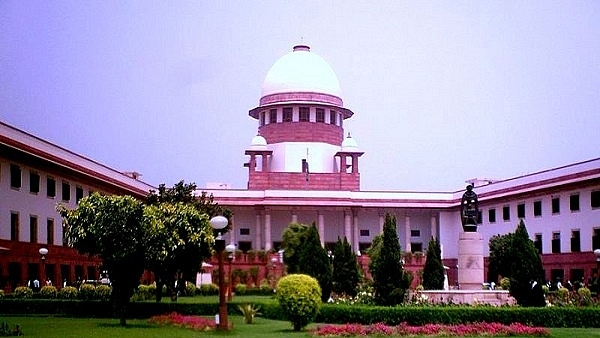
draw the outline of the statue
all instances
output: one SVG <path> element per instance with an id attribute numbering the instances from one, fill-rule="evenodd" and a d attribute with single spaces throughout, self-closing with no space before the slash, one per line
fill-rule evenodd
<path id="1" fill-rule="evenodd" d="M 477 194 L 473 190 L 473 186 L 469 184 L 466 188 L 466 191 L 463 195 L 461 201 L 461 218 L 463 230 L 465 232 L 477 232 L 477 222 L 479 214 Z"/>

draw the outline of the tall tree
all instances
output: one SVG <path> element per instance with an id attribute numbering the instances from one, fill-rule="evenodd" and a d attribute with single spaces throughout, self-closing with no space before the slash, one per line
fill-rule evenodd
<path id="1" fill-rule="evenodd" d="M 324 303 L 329 300 L 332 288 L 332 269 L 327 252 L 321 245 L 320 236 L 314 222 L 307 230 L 303 246 L 301 248 L 299 255 L 299 269 L 301 273 L 309 275 L 316 278 L 321 288 L 321 299 Z"/>
<path id="2" fill-rule="evenodd" d="M 93 194 L 80 200 L 77 208 L 70 210 L 61 205 L 58 208 L 67 230 L 66 236 L 70 244 L 80 253 L 100 257 L 105 268 L 109 271 L 113 289 L 111 296 L 119 315 L 121 325 L 126 326 L 126 309 L 130 299 L 139 283 L 139 279 L 144 269 L 146 247 L 144 242 L 145 230 L 142 221 L 144 208 L 141 202 L 130 196 L 104 196 L 97 193 Z"/>
<path id="3" fill-rule="evenodd" d="M 423 271 L 423 278 L 422 285 L 425 290 L 442 290 L 444 285 L 444 267 L 442 263 L 441 256 L 441 250 L 440 245 L 437 239 L 431 237 L 430 242 L 429 240 L 427 251 L 426 260 Z"/>
<path id="4" fill-rule="evenodd" d="M 211 247 L 213 236 L 217 236 L 210 226 L 209 221 L 213 216 L 222 215 L 231 220 L 231 212 L 214 202 L 213 197 L 203 192 L 198 196 L 193 195 L 197 188 L 195 183 L 186 183 L 182 180 L 169 189 L 165 184 L 159 185 L 158 191 L 151 191 L 147 198 L 147 204 L 146 219 L 152 231 L 149 235 L 148 243 L 153 243 L 147 253 L 148 263 L 148 268 L 154 272 L 157 285 L 157 303 L 162 300 L 162 286 L 166 285 L 173 298 L 177 293 L 174 287 L 177 280 L 179 286 L 184 287 L 186 280 L 194 280 L 203 260 L 211 255 Z"/>
<path id="5" fill-rule="evenodd" d="M 383 232 L 382 244 L 374 259 L 372 258 L 369 266 L 371 274 L 373 278 L 373 286 L 375 290 L 375 301 L 380 305 L 385 305 L 389 306 L 402 303 L 404 299 L 405 287 L 403 268 L 401 260 L 401 250 L 396 228 L 396 217 L 386 214 Z"/>
<path id="6" fill-rule="evenodd" d="M 514 233 L 510 233 L 503 236 L 495 236 L 490 239 L 490 267 L 503 276 L 510 278 L 510 293 L 517 301 L 517 303 L 523 306 L 545 306 L 543 294 L 540 286 L 543 280 L 543 270 L 540 256 L 536 249 L 534 243 L 530 240 L 524 221 L 520 220 Z"/>
<path id="7" fill-rule="evenodd" d="M 300 273 L 299 263 L 301 250 L 305 243 L 308 232 L 308 226 L 300 223 L 290 223 L 283 233 L 282 240 L 283 258 L 286 265 L 287 273 L 291 274 Z"/>
<path id="8" fill-rule="evenodd" d="M 357 295 L 357 289 L 361 276 L 357 262 L 356 256 L 345 236 L 342 241 L 339 237 L 333 249 L 333 273 L 332 280 L 333 292 L 340 295 L 347 295 L 353 297 Z"/>

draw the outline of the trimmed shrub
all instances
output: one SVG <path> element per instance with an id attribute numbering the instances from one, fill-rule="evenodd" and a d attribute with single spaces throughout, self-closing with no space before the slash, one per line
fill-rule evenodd
<path id="1" fill-rule="evenodd" d="M 0 298 L 1 300 L 4 296 L 4 290 L 1 290 L 0 288 Z"/>
<path id="2" fill-rule="evenodd" d="M 317 280 L 313 277 L 301 274 L 291 274 L 280 279 L 277 285 L 276 298 L 284 312 L 287 316 L 288 320 L 292 323 L 294 331 L 299 331 L 305 327 L 314 320 L 321 304 L 321 289 Z"/>
<path id="3" fill-rule="evenodd" d="M 186 282 L 186 296 L 194 296 L 196 292 L 196 285 L 190 282 Z"/>
<path id="4" fill-rule="evenodd" d="M 31 288 L 23 286 L 21 286 L 16 288 L 15 288 L 13 292 L 13 297 L 16 298 L 23 299 L 32 298 L 33 294 L 33 292 Z"/>
<path id="5" fill-rule="evenodd" d="M 146 300 L 151 298 L 151 296 L 150 289 L 148 285 L 140 284 L 137 289 L 136 292 L 137 296 L 137 300 Z"/>
<path id="6" fill-rule="evenodd" d="M 259 287 L 262 294 L 266 295 L 270 295 L 273 294 L 273 290 L 270 285 L 268 281 L 269 280 L 263 279 L 261 282 Z"/>
<path id="7" fill-rule="evenodd" d="M 507 277 L 503 277 L 500 281 L 499 285 L 502 290 L 510 290 L 510 279 Z"/>
<path id="8" fill-rule="evenodd" d="M 98 285 L 95 289 L 95 299 L 106 301 L 110 299 L 111 292 L 112 290 L 110 286 L 106 285 Z"/>
<path id="9" fill-rule="evenodd" d="M 93 300 L 95 297 L 95 291 L 96 287 L 94 285 L 90 284 L 82 284 L 79 290 L 78 297 L 83 300 Z"/>
<path id="10" fill-rule="evenodd" d="M 581 305 L 584 306 L 588 306 L 592 304 L 593 303 L 592 298 L 591 292 L 588 288 L 584 287 L 582 287 L 577 290 L 577 294 L 579 295 L 579 300 Z"/>
<path id="11" fill-rule="evenodd" d="M 70 300 L 77 299 L 78 295 L 78 291 L 76 287 L 71 286 L 67 286 L 60 289 L 59 293 L 59 297 L 62 299 L 68 299 Z"/>
<path id="12" fill-rule="evenodd" d="M 40 294 L 41 298 L 48 299 L 54 299 L 58 297 L 58 291 L 56 287 L 54 286 L 48 285 L 41 287 Z"/>
<path id="13" fill-rule="evenodd" d="M 219 290 L 218 286 L 216 284 L 212 283 L 210 284 L 202 284 L 200 288 L 200 293 L 205 296 L 208 295 L 217 295 Z"/>
<path id="14" fill-rule="evenodd" d="M 237 284 L 234 289 L 237 296 L 238 295 L 242 295 L 246 293 L 247 289 L 246 285 L 244 284 Z"/>
<path id="15" fill-rule="evenodd" d="M 148 286 L 148 292 L 152 295 L 150 296 L 155 296 L 157 291 L 157 287 L 155 282 L 149 285 Z"/>

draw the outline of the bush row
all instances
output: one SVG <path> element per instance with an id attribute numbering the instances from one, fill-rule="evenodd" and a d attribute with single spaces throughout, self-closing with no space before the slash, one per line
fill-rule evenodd
<path id="1" fill-rule="evenodd" d="M 12 294 L 11 293 L 12 298 L 21 299 L 39 298 L 46 299 L 63 299 L 72 300 L 76 299 L 89 300 L 108 300 L 111 293 L 111 288 L 106 285 L 100 285 L 96 286 L 89 284 L 83 284 L 80 289 L 70 286 L 64 287 L 59 290 L 53 286 L 43 286 L 36 295 L 31 288 L 23 286 L 15 288 Z"/>
<path id="2" fill-rule="evenodd" d="M 395 325 L 405 322 L 411 325 L 421 325 L 429 323 L 450 324 L 456 324 L 482 322 L 495 322 L 504 324 L 519 323 L 536 326 L 549 327 L 600 327 L 600 307 L 551 307 L 533 308 L 511 307 L 468 307 L 464 306 L 446 307 L 439 306 L 419 307 L 388 307 L 336 305 L 325 304 L 322 307 L 316 320 L 317 322 L 336 323 L 352 323 L 371 324 L 381 322 L 391 325 Z"/>
<path id="3" fill-rule="evenodd" d="M 517 322 L 530 325 L 546 327 L 600 327 L 600 307 L 555 307 L 533 308 L 509 307 L 467 307 L 460 306 L 446 307 L 440 306 L 418 307 L 385 307 L 323 304 L 315 322 L 343 324 L 347 323 L 368 324 L 382 322 L 392 326 L 404 322 L 411 325 L 422 325 L 428 323 L 451 324 L 482 322 L 493 322 L 508 324 Z M 0 299 L 0 314 L 52 314 L 79 317 L 94 317 L 109 318 L 114 317 L 113 308 L 111 302 L 78 300 L 72 301 L 49 299 L 17 299 L 4 297 Z M 218 313 L 218 303 L 206 304 L 199 303 L 191 304 L 168 302 L 156 303 L 141 302 L 130 304 L 128 308 L 128 318 L 146 318 L 175 311 L 187 315 L 213 315 Z M 261 308 L 261 317 L 278 320 L 287 320 L 280 306 L 272 299 L 254 303 Z M 238 313 L 237 306 L 242 303 L 228 302 L 228 313 Z"/>

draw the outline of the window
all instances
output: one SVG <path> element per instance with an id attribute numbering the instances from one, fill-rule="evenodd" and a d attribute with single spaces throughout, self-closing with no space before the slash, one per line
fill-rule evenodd
<path id="1" fill-rule="evenodd" d="M 10 167 L 10 173 L 11 177 L 10 178 L 11 184 L 11 188 L 18 189 L 22 188 L 21 187 L 21 168 L 17 165 L 11 164 Z"/>
<path id="2" fill-rule="evenodd" d="M 571 235 L 571 252 L 579 252 L 581 251 L 580 240 L 580 230 L 572 230 Z"/>
<path id="3" fill-rule="evenodd" d="M 54 198 L 56 195 L 56 182 L 53 178 L 49 177 L 47 179 L 47 196 L 51 198 Z"/>
<path id="4" fill-rule="evenodd" d="M 264 126 L 265 124 L 265 114 L 266 114 L 265 112 L 261 112 L 260 115 L 260 126 Z"/>
<path id="5" fill-rule="evenodd" d="M 302 122 L 309 122 L 309 108 L 307 107 L 300 107 L 299 110 L 299 121 Z"/>
<path id="6" fill-rule="evenodd" d="M 39 193 L 40 189 L 40 175 L 34 172 L 30 172 L 29 178 L 30 184 L 30 192 L 35 194 Z"/>
<path id="7" fill-rule="evenodd" d="M 250 235 L 250 229 L 248 228 L 240 228 L 240 232 L 239 230 L 240 235 Z"/>
<path id="8" fill-rule="evenodd" d="M 293 111 L 291 107 L 284 107 L 283 110 L 283 122 L 292 122 L 293 116 Z"/>
<path id="9" fill-rule="evenodd" d="M 412 253 L 419 252 L 423 252 L 423 244 L 421 243 L 411 243 L 411 251 Z"/>
<path id="10" fill-rule="evenodd" d="M 552 235 L 552 253 L 559 253 L 561 252 L 560 233 L 561 232 L 554 232 Z"/>
<path id="11" fill-rule="evenodd" d="M 525 218 L 525 204 L 523 203 L 517 205 L 517 217 L 520 218 Z"/>
<path id="12" fill-rule="evenodd" d="M 52 219 L 47 219 L 46 231 L 47 233 L 47 244 L 49 245 L 53 245 L 54 243 L 54 220 Z"/>
<path id="13" fill-rule="evenodd" d="M 579 194 L 574 194 L 570 196 L 570 210 L 573 211 L 578 211 L 580 210 L 579 199 Z"/>
<path id="14" fill-rule="evenodd" d="M 482 224 L 483 220 L 482 211 L 480 210 L 478 210 L 477 221 L 476 220 L 477 224 Z"/>
<path id="15" fill-rule="evenodd" d="M 320 108 L 316 108 L 316 122 L 320 123 L 324 123 L 325 121 L 325 113 L 324 109 Z"/>
<path id="16" fill-rule="evenodd" d="M 591 194 L 590 198 L 591 208 L 600 208 L 600 190 L 596 191 L 592 191 Z"/>
<path id="17" fill-rule="evenodd" d="M 69 183 L 63 181 L 62 184 L 62 200 L 65 201 L 69 201 L 70 199 L 70 187 Z"/>
<path id="18" fill-rule="evenodd" d="M 411 230 L 411 237 L 420 237 L 421 233 L 420 235 L 420 230 Z"/>
<path id="19" fill-rule="evenodd" d="M 533 207 L 534 209 L 534 217 L 538 217 L 542 216 L 542 202 L 540 201 L 534 201 Z"/>
<path id="20" fill-rule="evenodd" d="M 368 237 L 370 236 L 370 232 L 369 229 L 361 229 L 360 232 L 360 236 L 363 237 Z"/>
<path id="21" fill-rule="evenodd" d="M 271 109 L 269 113 L 269 124 L 272 124 L 277 123 L 277 110 L 275 109 Z"/>
<path id="22" fill-rule="evenodd" d="M 592 250 L 600 249 L 600 228 L 595 228 L 593 229 L 592 242 Z"/>
<path id="23" fill-rule="evenodd" d="M 542 234 L 540 233 L 536 233 L 535 236 L 534 245 L 537 250 L 539 254 L 542 254 L 542 246 L 543 248 L 542 241 Z"/>
<path id="24" fill-rule="evenodd" d="M 11 240 L 14 241 L 18 241 L 20 236 L 19 218 L 19 214 L 15 212 L 11 212 Z"/>
<path id="25" fill-rule="evenodd" d="M 503 209 L 503 220 L 505 221 L 509 221 L 510 219 L 510 206 L 504 206 Z"/>
<path id="26" fill-rule="evenodd" d="M 337 125 L 337 115 L 336 111 L 332 111 L 334 110 L 330 111 L 330 124 Z"/>
<path id="27" fill-rule="evenodd" d="M 77 186 L 76 189 L 76 203 L 80 203 L 78 202 L 83 198 L 84 194 L 84 191 L 82 187 Z"/>
<path id="28" fill-rule="evenodd" d="M 558 197 L 554 197 L 556 198 L 552 198 L 552 213 L 555 214 L 559 214 L 560 212 L 560 198 Z"/>
<path id="29" fill-rule="evenodd" d="M 496 221 L 496 209 L 489 209 L 488 212 L 488 221 L 491 223 L 495 223 Z"/>
<path id="30" fill-rule="evenodd" d="M 38 227 L 37 216 L 30 216 L 30 242 L 33 243 L 37 243 L 38 239 Z"/>

